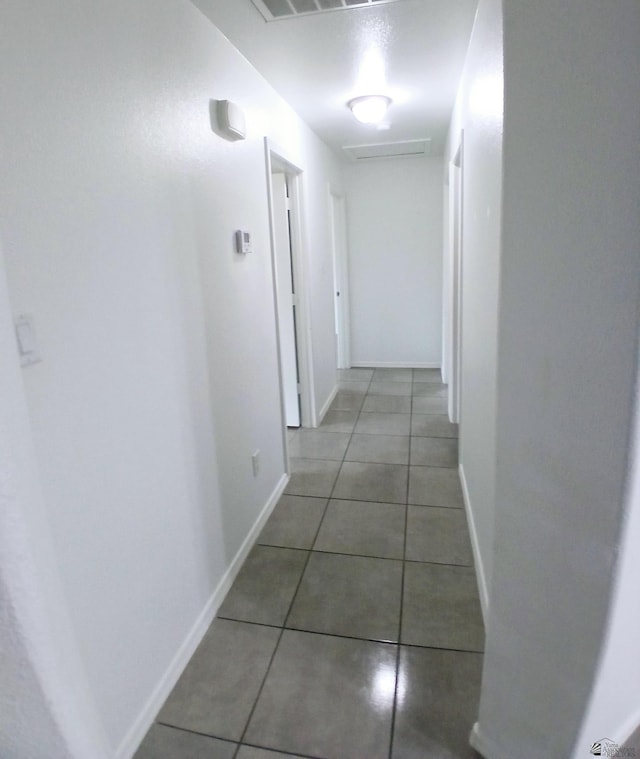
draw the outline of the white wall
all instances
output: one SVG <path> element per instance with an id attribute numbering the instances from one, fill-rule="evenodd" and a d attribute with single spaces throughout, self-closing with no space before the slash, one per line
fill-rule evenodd
<path id="1" fill-rule="evenodd" d="M 462 254 L 462 342 L 460 430 L 460 472 L 464 490 L 483 608 L 486 616 L 492 567 L 495 492 L 497 359 L 502 183 L 503 90 L 502 69 L 502 25 L 501 4 L 496 0 L 481 0 L 474 26 L 448 137 L 444 171 L 448 174 L 450 162 L 456 157 L 464 131 Z M 445 299 L 450 304 L 451 291 L 445 290 Z M 444 222 L 448 228 L 448 214 Z"/>
<path id="2" fill-rule="evenodd" d="M 442 158 L 388 159 L 348 165 L 344 169 L 347 197 L 347 226 L 349 246 L 349 274 L 351 365 L 440 366 L 442 321 Z"/>
<path id="3" fill-rule="evenodd" d="M 77 651 L 75 638 L 54 557 L 51 535 L 47 525 L 20 369 L 16 360 L 16 342 L 10 313 L 4 261 L 0 251 L 0 366 L 0 537 L 0 670 L 2 677 L 0 692 L 0 745 L 3 757 L 10 759 L 88 756 L 107 759 L 106 747 L 90 689 Z"/>
<path id="4" fill-rule="evenodd" d="M 636 0 L 624 0 L 605 7 L 597 0 L 552 1 L 504 0 L 504 120 L 502 258 L 500 272 L 494 543 L 488 628 L 477 740 L 487 757 L 571 756 L 587 704 L 602 642 L 620 533 L 636 363 L 640 232 L 638 214 L 640 198 L 637 126 L 640 121 L 640 7 Z M 637 657 L 637 649 L 619 653 L 619 657 Z M 637 592 L 626 602 L 637 604 Z"/>
<path id="5" fill-rule="evenodd" d="M 574 748 L 573 759 L 588 759 L 590 746 L 595 741 L 606 737 L 621 745 L 640 727 L 640 658 L 638 651 L 640 636 L 640 605 L 637 600 L 640 571 L 640 456 L 640 408 L 636 389 L 636 407 L 634 417 L 629 477 L 626 496 L 626 513 L 619 545 L 615 585 L 608 616 L 607 631 L 601 651 L 599 665 L 594 680 L 590 701 Z"/>
<path id="6" fill-rule="evenodd" d="M 260 514 L 285 481 L 276 355 L 263 134 L 283 146 L 304 175 L 316 403 L 321 407 L 335 387 L 335 364 L 327 181 L 340 186 L 340 167 L 329 151 L 197 9 L 185 0 L 145 0 L 132 4 L 119 0 L 101 5 L 9 1 L 3 9 L 5 43 L 0 82 L 4 113 L 1 202 L 7 271 L 13 312 L 32 313 L 44 361 L 22 371 L 55 561 L 81 660 L 112 754 L 127 756 L 197 637 L 224 592 L 225 575 Z M 232 98 L 246 110 L 250 139 L 229 143 L 211 130 L 209 100 Z M 254 252 L 244 258 L 233 253 L 233 232 L 240 227 L 252 231 Z M 261 449 L 260 476 L 252 476 L 251 452 Z"/>

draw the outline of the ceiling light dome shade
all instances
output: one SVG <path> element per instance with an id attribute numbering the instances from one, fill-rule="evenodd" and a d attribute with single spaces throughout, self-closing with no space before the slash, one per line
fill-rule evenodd
<path id="1" fill-rule="evenodd" d="M 348 106 L 357 120 L 364 124 L 379 124 L 384 118 L 391 101 L 389 97 L 381 95 L 369 95 L 355 98 L 348 102 Z"/>

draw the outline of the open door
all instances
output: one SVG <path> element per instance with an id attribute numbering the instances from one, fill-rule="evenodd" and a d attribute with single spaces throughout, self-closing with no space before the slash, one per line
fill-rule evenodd
<path id="1" fill-rule="evenodd" d="M 334 306 L 337 368 L 342 369 L 350 367 L 349 301 L 348 280 L 345 198 L 329 188 L 331 223 L 333 268 L 334 280 Z"/>
<path id="2" fill-rule="evenodd" d="M 287 450 L 287 427 L 316 427 L 317 421 L 313 375 L 313 358 L 310 331 L 310 315 L 308 294 L 306 288 L 304 204 L 303 170 L 287 157 L 287 151 L 265 136 L 264 142 L 268 201 L 275 318 L 284 449 Z"/>
<path id="3" fill-rule="evenodd" d="M 292 261 L 292 242 L 291 205 L 287 177 L 286 173 L 272 172 L 273 226 L 275 246 L 277 314 L 279 331 L 281 365 L 286 427 L 299 427 L 301 422 L 300 399 L 299 366 L 297 351 L 297 304 L 294 271 Z"/>

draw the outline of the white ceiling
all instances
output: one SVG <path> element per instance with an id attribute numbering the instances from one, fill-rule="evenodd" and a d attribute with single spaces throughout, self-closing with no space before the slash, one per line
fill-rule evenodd
<path id="1" fill-rule="evenodd" d="M 408 0 L 295 17 L 267 22 L 250 0 L 192 0 L 295 109 L 319 136 L 339 152 L 344 146 L 431 138 L 431 154 L 439 154 L 443 151 L 447 128 L 476 10 L 477 0 Z M 357 123 L 345 104 L 352 98 L 367 94 L 385 94 L 393 98 L 386 130 Z"/>

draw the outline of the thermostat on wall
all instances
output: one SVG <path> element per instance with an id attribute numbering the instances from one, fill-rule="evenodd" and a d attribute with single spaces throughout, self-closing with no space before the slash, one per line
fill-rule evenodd
<path id="1" fill-rule="evenodd" d="M 246 138 L 246 125 L 244 113 L 240 107 L 231 101 L 225 100 L 219 100 L 217 103 L 217 111 L 219 126 L 222 131 L 228 136 L 237 140 Z"/>
<path id="2" fill-rule="evenodd" d="M 249 232 L 238 230 L 235 234 L 236 248 L 236 252 L 240 254 L 245 254 L 251 252 L 251 237 Z"/>

